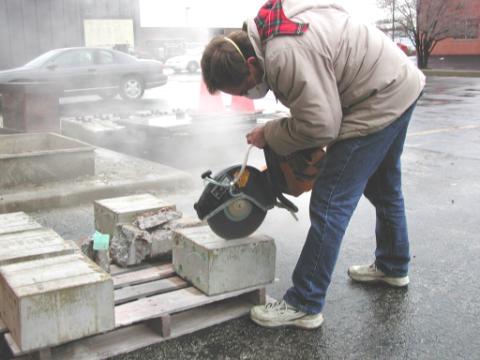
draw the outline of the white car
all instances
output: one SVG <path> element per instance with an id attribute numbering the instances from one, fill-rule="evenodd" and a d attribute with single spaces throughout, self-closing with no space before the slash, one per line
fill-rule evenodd
<path id="1" fill-rule="evenodd" d="M 185 55 L 175 56 L 170 58 L 164 63 L 164 67 L 168 69 L 169 68 L 178 73 L 181 72 L 186 71 L 190 73 L 196 73 L 200 68 L 200 63 L 203 51 L 203 47 L 202 49 L 188 50 Z"/>

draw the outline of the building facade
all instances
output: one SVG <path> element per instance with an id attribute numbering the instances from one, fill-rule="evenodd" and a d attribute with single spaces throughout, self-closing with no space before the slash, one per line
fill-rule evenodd
<path id="1" fill-rule="evenodd" d="M 85 38 L 89 33 L 86 29 L 86 20 L 96 20 L 97 22 L 90 23 L 90 34 L 100 24 L 97 20 L 107 20 L 111 23 L 121 19 L 132 28 L 128 33 L 135 35 L 139 26 L 139 15 L 138 0 L 0 0 L 0 69 L 10 68 L 24 64 L 35 57 L 51 49 L 67 47 L 86 46 Z"/>
<path id="2" fill-rule="evenodd" d="M 453 31 L 452 36 L 439 42 L 433 50 L 432 55 L 437 56 L 451 56 L 455 55 L 460 56 L 472 56 L 480 55 L 480 0 L 463 0 L 463 7 L 461 14 L 457 19 L 458 22 Z M 451 0 L 453 5 L 457 5 L 460 0 Z"/>
<path id="3" fill-rule="evenodd" d="M 141 5 L 139 0 L 0 0 L 0 70 L 21 66 L 41 54 L 53 49 L 69 47 L 88 46 L 103 47 L 134 50 L 137 55 L 151 57 L 164 61 L 166 55 L 172 56 L 181 54 L 185 49 L 185 42 L 206 42 L 212 35 L 223 33 L 223 29 L 218 28 L 172 27 L 161 26 L 161 22 L 155 26 L 141 26 Z M 156 11 L 162 11 L 161 7 Z"/>

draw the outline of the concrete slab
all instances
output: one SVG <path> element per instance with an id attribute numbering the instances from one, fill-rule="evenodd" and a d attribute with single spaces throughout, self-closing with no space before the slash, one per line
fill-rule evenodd
<path id="1" fill-rule="evenodd" d="M 0 215 L 0 236 L 6 234 L 20 232 L 29 230 L 40 229 L 42 226 L 28 215 L 23 212 L 13 212 L 15 213 L 3 214 Z"/>
<path id="2" fill-rule="evenodd" d="M 44 208 L 52 208 L 72 206 L 87 203 L 99 199 L 138 193 L 153 192 L 164 194 L 191 188 L 193 181 L 190 174 L 170 167 L 103 149 L 96 148 L 95 153 L 95 159 L 96 175 L 86 176 L 72 180 L 51 182 L 39 186 L 23 185 L 2 190 L 0 197 L 0 213 L 5 213 L 19 211 L 33 211 Z"/>
<path id="3" fill-rule="evenodd" d="M 1 316 L 20 350 L 27 351 L 56 345 L 87 336 L 107 331 L 114 328 L 114 313 L 113 282 L 110 276 L 99 268 L 82 254 L 75 254 L 46 259 L 38 260 L 3 266 L 0 271 L 0 285 L 2 300 Z"/>
<path id="4" fill-rule="evenodd" d="M 79 119 L 72 117 L 74 118 L 67 118 L 61 119 L 62 134 L 66 136 L 72 137 L 91 144 L 106 147 L 110 144 L 115 142 L 119 142 L 126 137 L 129 137 L 125 127 L 117 124 L 116 122 L 110 120 L 110 117 L 98 119 L 99 118 L 89 119 Z"/>
<path id="5" fill-rule="evenodd" d="M 145 260 L 151 253 L 152 244 L 151 243 L 150 235 L 147 231 L 143 231 L 132 225 L 125 224 L 123 225 L 119 225 L 112 236 L 110 244 L 110 255 L 113 262 L 117 265 L 124 267 L 139 264 Z"/>
<path id="6" fill-rule="evenodd" d="M 271 283 L 275 276 L 276 247 L 273 239 L 264 235 L 254 235 L 247 238 L 234 240 L 224 240 L 213 233 L 208 226 L 178 230 L 175 233 L 172 254 L 174 268 L 178 275 L 183 278 L 208 295 L 214 295 Z"/>

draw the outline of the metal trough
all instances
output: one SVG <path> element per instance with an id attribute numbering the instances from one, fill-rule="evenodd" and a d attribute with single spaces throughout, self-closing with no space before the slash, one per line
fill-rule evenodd
<path id="1" fill-rule="evenodd" d="M 88 175 L 95 175 L 95 162 L 94 147 L 76 140 L 52 133 L 32 133 L 30 134 L 0 135 L 0 189 L 27 184 L 40 185 L 46 182 L 70 179 Z"/>

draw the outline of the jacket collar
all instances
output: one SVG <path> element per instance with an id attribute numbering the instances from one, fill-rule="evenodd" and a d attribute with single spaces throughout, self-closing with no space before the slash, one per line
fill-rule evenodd
<path id="1" fill-rule="evenodd" d="M 282 0 L 268 0 L 259 11 L 254 20 L 261 40 L 264 42 L 269 40 L 270 38 L 278 36 L 296 36 L 303 35 L 308 29 L 309 25 L 305 23 L 295 22 L 289 19 L 285 14 L 282 5 Z"/>
<path id="2" fill-rule="evenodd" d="M 287 18 L 292 18 L 306 11 L 317 9 L 322 9 L 333 8 L 343 12 L 347 12 L 344 8 L 330 0 L 282 0 L 283 10 Z M 247 26 L 247 33 L 255 52 L 256 57 L 263 68 L 266 75 L 265 66 L 265 48 L 256 25 L 254 18 L 250 18 L 246 20 Z M 265 80 L 265 74 L 263 79 Z"/>

